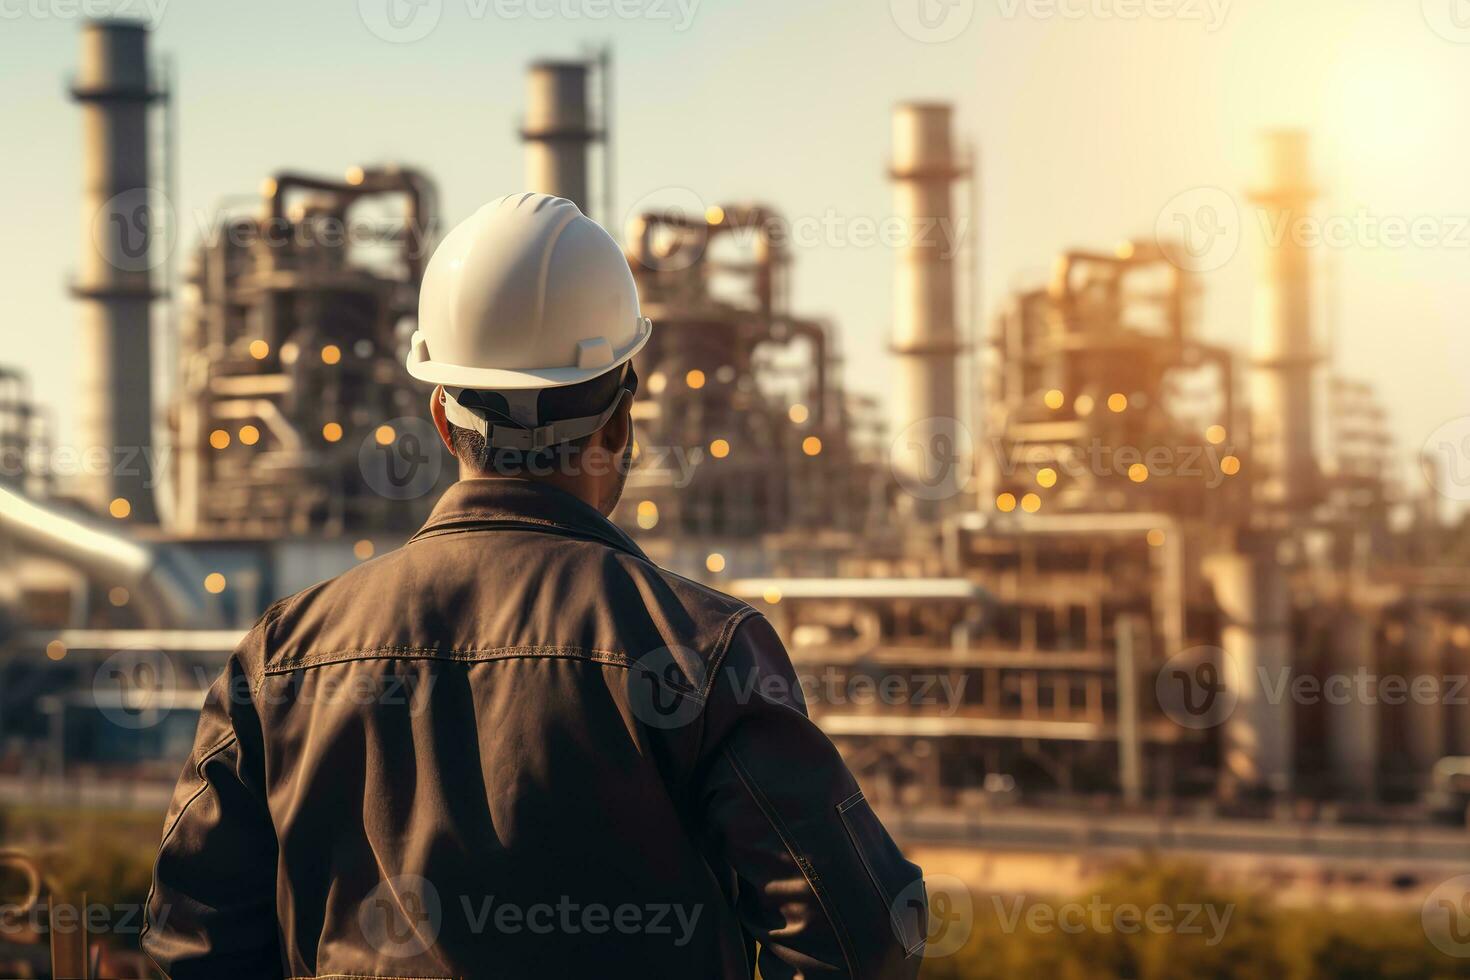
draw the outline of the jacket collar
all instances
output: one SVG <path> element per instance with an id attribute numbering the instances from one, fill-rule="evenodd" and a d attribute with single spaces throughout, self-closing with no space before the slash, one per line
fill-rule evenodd
<path id="1" fill-rule="evenodd" d="M 507 526 L 594 539 L 647 560 L 647 556 L 629 536 L 594 508 L 569 492 L 540 482 L 509 478 L 461 480 L 450 487 L 438 501 L 425 524 L 409 541 L 450 531 Z"/>

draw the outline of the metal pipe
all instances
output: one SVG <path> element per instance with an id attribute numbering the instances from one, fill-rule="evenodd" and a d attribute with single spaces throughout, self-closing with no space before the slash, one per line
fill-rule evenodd
<path id="1" fill-rule="evenodd" d="M 730 205 L 718 208 L 719 220 L 712 220 L 706 215 L 690 215 L 678 210 L 657 210 L 640 212 L 633 219 L 627 249 L 635 269 L 662 270 L 664 262 L 654 251 L 654 237 L 660 230 L 674 233 L 677 241 L 667 254 L 679 257 L 670 270 L 707 278 L 712 271 L 750 276 L 760 315 L 768 319 L 782 316 L 786 307 L 787 292 L 785 275 L 790 259 L 783 242 L 775 233 L 784 223 L 778 212 L 761 205 Z M 745 262 L 715 262 L 709 259 L 709 250 L 715 237 L 727 236 L 748 247 L 752 258 Z"/>
<path id="2" fill-rule="evenodd" d="M 122 537 L 82 519 L 39 504 L 0 487 L 0 535 L 20 549 L 55 557 L 78 569 L 99 587 L 126 586 L 146 625 L 153 627 L 173 627 L 210 624 L 216 617 L 216 608 L 201 595 L 203 575 L 183 551 L 163 545 L 142 543 Z"/>
<path id="3" fill-rule="evenodd" d="M 978 143 L 973 142 L 968 146 L 971 169 L 966 186 L 966 204 L 967 234 L 965 238 L 965 309 L 962 338 L 967 350 L 961 375 L 961 382 L 966 399 L 963 403 L 966 421 L 972 432 L 984 431 L 983 402 L 987 387 L 986 368 L 984 354 L 986 347 L 983 324 L 984 304 L 982 271 L 983 243 L 979 209 L 983 180 L 981 155 Z M 991 500 L 990 488 L 996 477 L 994 461 L 982 452 L 976 457 L 975 490 L 972 499 Z"/>
<path id="4" fill-rule="evenodd" d="M 419 282 L 428 259 L 427 246 L 436 219 L 430 182 L 424 175 L 413 169 L 387 167 L 371 169 L 355 169 L 345 182 L 293 172 L 279 172 L 268 181 L 266 194 L 268 214 L 273 226 L 285 220 L 287 195 L 293 191 L 315 191 L 330 194 L 341 199 L 341 214 L 362 198 L 401 193 L 407 197 L 406 232 L 403 248 L 403 257 L 411 282 Z"/>
<path id="5" fill-rule="evenodd" d="M 299 431 L 275 403 L 267 399 L 222 399 L 214 403 L 213 410 L 217 418 L 235 420 L 256 419 L 262 422 L 287 452 L 296 453 L 302 451 L 304 443 Z"/>
<path id="6" fill-rule="evenodd" d="M 808 396 L 815 422 L 819 427 L 826 423 L 827 415 L 827 403 L 829 392 L 828 361 L 828 343 L 827 334 L 821 323 L 805 320 L 789 320 L 787 326 L 792 335 L 806 339 L 810 345 L 814 374 L 811 391 Z"/>
<path id="7" fill-rule="evenodd" d="M 14 896 L 4 896 L 10 900 L 0 906 L 0 924 L 13 928 L 23 924 L 30 915 L 41 906 L 44 895 L 44 880 L 39 865 L 25 852 L 15 849 L 0 849 L 0 867 L 17 872 L 25 879 L 25 886 L 18 901 Z"/>
<path id="8" fill-rule="evenodd" d="M 612 63 L 613 57 L 612 45 L 608 44 L 601 49 L 598 59 L 598 78 L 601 109 L 602 167 L 602 199 L 601 204 L 605 227 L 615 229 L 618 219 L 615 209 L 614 172 L 616 159 L 613 146 L 614 130 L 613 120 L 614 102 Z"/>
<path id="9" fill-rule="evenodd" d="M 81 107 L 83 130 L 82 171 L 83 175 L 81 247 L 77 277 L 71 290 L 80 307 L 78 430 L 85 451 L 107 453 L 107 465 L 92 468 L 78 483 L 78 495 L 99 513 L 107 513 L 114 500 L 126 500 L 134 522 L 157 521 L 153 443 L 151 303 L 155 295 L 152 282 L 154 225 L 159 221 L 149 189 L 148 106 L 157 96 L 150 86 L 146 28 L 140 23 L 108 19 L 86 23 L 82 29 L 80 68 L 69 93 Z"/>
<path id="10" fill-rule="evenodd" d="M 1116 626 L 1116 677 L 1117 691 L 1119 772 L 1124 801 L 1131 806 L 1142 801 L 1144 785 L 1141 744 L 1139 733 L 1138 662 L 1147 659 L 1147 628 L 1137 615 L 1119 616 Z"/>

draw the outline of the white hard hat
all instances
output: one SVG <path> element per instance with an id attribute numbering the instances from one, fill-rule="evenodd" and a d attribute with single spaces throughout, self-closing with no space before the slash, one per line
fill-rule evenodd
<path id="1" fill-rule="evenodd" d="M 506 196 L 486 204 L 448 234 L 430 259 L 421 286 L 418 322 L 406 364 L 410 375 L 423 381 L 459 388 L 510 391 L 556 387 L 587 381 L 628 362 L 651 337 L 652 323 L 641 314 L 632 273 L 620 247 L 602 227 L 582 214 L 575 202 L 545 195 L 526 193 Z"/>

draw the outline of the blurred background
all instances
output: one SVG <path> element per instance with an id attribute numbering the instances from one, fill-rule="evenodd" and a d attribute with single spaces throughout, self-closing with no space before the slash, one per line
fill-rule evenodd
<path id="1" fill-rule="evenodd" d="M 926 977 L 1470 977 L 1470 401 L 1467 397 L 1470 213 L 1462 94 L 1470 81 L 1470 1 L 1451 0 L 868 0 L 864 3 L 701 0 L 345 0 L 217 6 L 192 0 L 0 0 L 5 297 L 0 355 L 0 977 L 152 977 L 137 948 L 152 858 L 206 687 L 267 604 L 402 544 L 457 473 L 403 364 L 424 265 L 443 232 L 498 195 L 527 189 L 569 197 L 621 239 L 655 335 L 640 357 L 636 461 L 616 519 L 655 560 L 754 603 L 787 641 L 810 709 L 925 877 L 932 904 Z"/>

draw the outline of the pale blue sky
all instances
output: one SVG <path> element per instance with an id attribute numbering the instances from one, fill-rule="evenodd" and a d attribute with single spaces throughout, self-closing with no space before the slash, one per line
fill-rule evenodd
<path id="1" fill-rule="evenodd" d="M 885 169 L 891 104 L 910 97 L 953 100 L 962 132 L 980 141 L 984 155 L 984 287 L 989 311 L 1012 285 L 1047 270 L 1053 253 L 1069 245 L 1108 247 L 1123 236 L 1151 235 L 1162 206 L 1198 185 L 1239 192 L 1250 180 L 1251 138 L 1265 125 L 1312 128 L 1325 211 L 1350 217 L 1432 219 L 1440 244 L 1394 248 L 1363 241 L 1335 251 L 1341 274 L 1338 360 L 1347 373 L 1377 382 L 1405 448 L 1417 448 L 1442 421 L 1466 413 L 1467 319 L 1470 297 L 1470 208 L 1464 94 L 1470 90 L 1470 42 L 1449 13 L 1467 0 L 1211 0 L 1152 0 L 1163 16 L 1124 20 L 1111 0 L 973 0 L 973 14 L 951 41 L 923 44 L 896 26 L 918 0 L 699 0 L 685 29 L 677 0 L 619 0 L 642 17 L 501 16 L 513 0 L 444 0 L 433 32 L 412 43 L 388 43 L 368 30 L 358 0 L 169 0 L 158 22 L 154 49 L 174 54 L 180 75 L 180 213 L 210 208 L 226 196 L 253 193 L 264 175 L 285 167 L 339 174 L 352 164 L 399 161 L 432 173 L 451 224 L 486 200 L 522 186 L 522 152 L 516 136 L 526 62 L 611 40 L 617 53 L 617 199 L 623 206 L 659 188 L 686 187 L 708 201 L 760 199 L 800 219 L 880 220 L 892 212 Z M 69 437 L 75 311 L 62 290 L 78 246 L 79 117 L 62 90 L 76 63 L 78 22 L 69 0 L 0 0 L 0 123 L 6 178 L 0 186 L 5 348 L 0 359 L 29 371 Z M 882 395 L 893 259 L 887 248 L 830 244 L 796 250 L 795 301 L 800 312 L 833 317 L 842 330 L 849 386 Z M 1206 275 L 1205 333 L 1242 347 L 1247 343 L 1252 262 L 1248 243 L 1230 263 Z M 523 0 L 528 9 L 593 12 L 599 0 Z M 963 19 L 972 0 L 926 1 Z M 361 0 L 370 13 L 385 0 Z"/>

